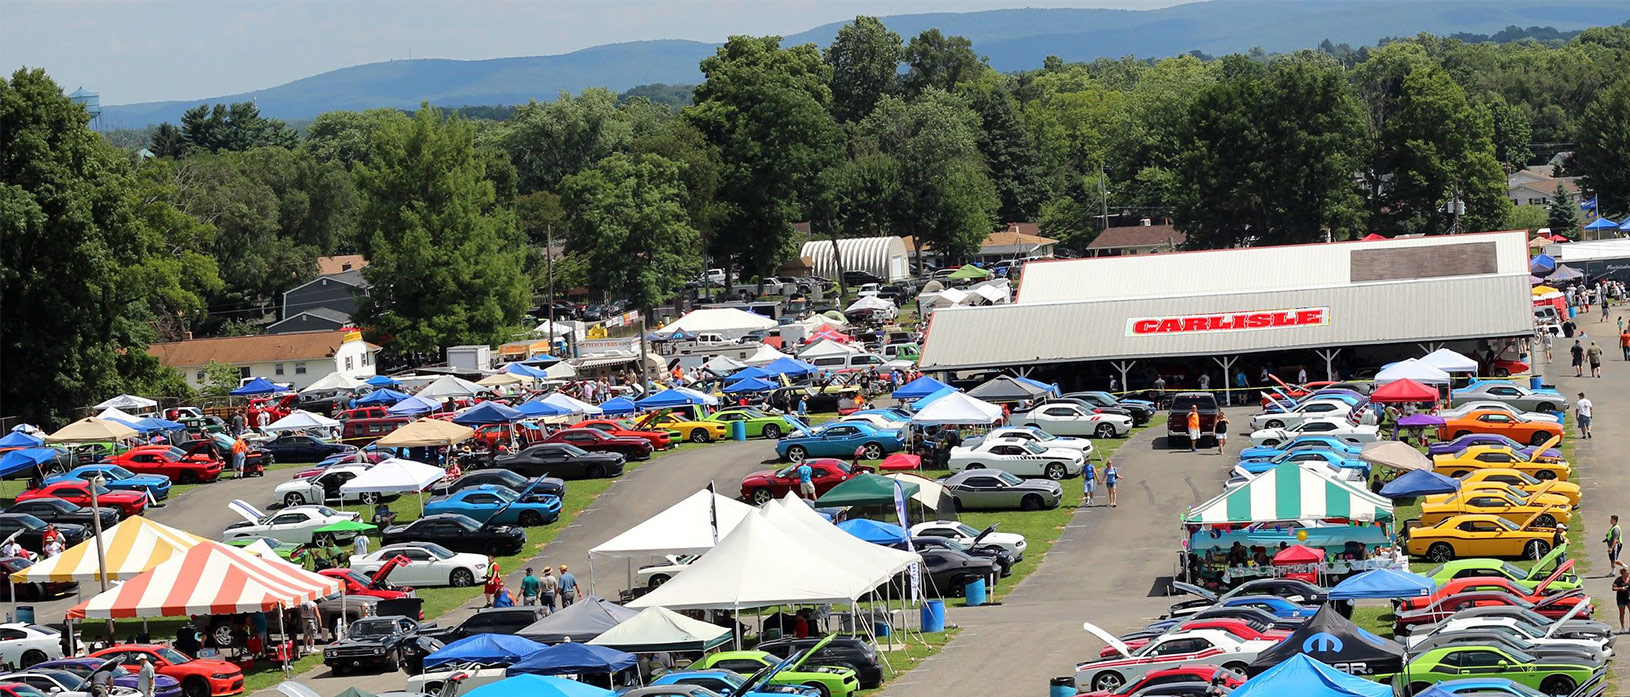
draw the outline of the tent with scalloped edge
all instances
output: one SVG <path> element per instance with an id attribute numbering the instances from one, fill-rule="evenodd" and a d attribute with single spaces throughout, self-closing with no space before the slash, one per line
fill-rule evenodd
<path id="1" fill-rule="evenodd" d="M 1353 483 L 1337 478 L 1337 474 L 1324 464 L 1284 462 L 1189 510 L 1184 517 L 1184 522 L 1191 525 L 1228 524 L 1313 520 L 1385 521 L 1393 518 L 1393 506 L 1389 501 Z"/>

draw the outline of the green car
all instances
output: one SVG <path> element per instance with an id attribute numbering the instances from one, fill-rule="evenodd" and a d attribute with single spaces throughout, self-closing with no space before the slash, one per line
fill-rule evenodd
<path id="1" fill-rule="evenodd" d="M 1504 578 L 1531 591 L 1551 575 L 1566 552 L 1566 544 L 1554 549 L 1535 563 L 1527 570 L 1505 561 L 1489 558 L 1470 558 L 1451 560 L 1424 574 L 1440 587 L 1455 578 L 1474 577 L 1489 577 Z M 1549 584 L 1547 588 L 1562 591 L 1578 589 L 1581 582 L 1576 574 L 1567 573 Z"/>
<path id="2" fill-rule="evenodd" d="M 823 697 L 849 697 L 859 690 L 858 677 L 853 669 L 828 666 L 810 666 L 806 669 L 804 665 L 808 658 L 817 652 L 816 647 L 803 652 L 799 660 L 773 675 L 768 682 L 773 685 L 788 685 L 813 687 L 819 691 Z M 726 651 L 711 654 L 689 666 L 688 670 L 719 668 L 726 669 L 749 675 L 778 664 L 783 660 L 765 651 Z"/>
<path id="3" fill-rule="evenodd" d="M 1432 649 L 1412 659 L 1399 677 L 1406 680 L 1410 688 L 1407 694 L 1415 694 L 1438 682 L 1466 678 L 1504 678 L 1549 695 L 1568 695 L 1595 678 L 1595 671 L 1592 666 L 1553 659 L 1541 660 L 1520 651 L 1491 646 L 1468 644 Z"/>
<path id="4" fill-rule="evenodd" d="M 745 423 L 747 437 L 762 437 L 770 439 L 776 439 L 795 430 L 792 426 L 782 415 L 772 415 L 753 408 L 738 407 L 719 410 L 702 420 L 727 424 L 739 421 Z"/>
<path id="5" fill-rule="evenodd" d="M 224 544 L 244 549 L 257 541 L 263 541 L 281 558 L 287 561 L 292 560 L 292 556 L 301 546 L 267 537 L 257 536 L 255 537 L 246 537 L 225 541 Z"/>

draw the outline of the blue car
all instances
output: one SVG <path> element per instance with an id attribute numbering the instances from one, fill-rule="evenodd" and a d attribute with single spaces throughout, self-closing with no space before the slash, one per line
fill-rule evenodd
<path id="1" fill-rule="evenodd" d="M 1316 448 L 1290 451 L 1272 459 L 1240 461 L 1236 468 L 1254 474 L 1265 472 L 1284 462 L 1323 462 L 1335 469 L 1355 469 L 1368 473 L 1370 465 L 1362 460 L 1338 452 Z"/>
<path id="2" fill-rule="evenodd" d="M 1315 391 L 1296 399 L 1291 399 L 1281 393 L 1274 395 L 1274 400 L 1269 401 L 1263 412 L 1276 413 L 1286 411 L 1282 404 L 1289 403 L 1293 407 L 1307 401 L 1319 399 L 1335 399 L 1345 402 L 1354 408 L 1368 402 L 1368 398 L 1356 391 L 1338 388 L 1329 388 Z"/>
<path id="3" fill-rule="evenodd" d="M 530 492 L 523 495 L 507 487 L 499 485 L 481 485 L 466 488 L 430 500 L 424 507 L 424 516 L 448 513 L 460 514 L 479 521 L 532 526 L 552 523 L 559 519 L 562 505 L 560 498 L 554 495 Z"/>
<path id="4" fill-rule="evenodd" d="M 787 419 L 800 434 L 785 437 L 777 443 L 777 456 L 786 461 L 799 462 L 808 457 L 831 457 L 851 460 L 860 449 L 863 459 L 880 459 L 886 454 L 900 451 L 904 448 L 902 432 L 897 429 L 880 429 L 863 422 L 834 422 L 814 430 L 797 418 L 788 415 Z"/>
<path id="5" fill-rule="evenodd" d="M 1356 458 L 1361 452 L 1364 445 L 1350 442 L 1340 437 L 1324 435 L 1304 435 L 1276 446 L 1257 446 L 1245 448 L 1240 455 L 1240 460 L 1265 460 L 1272 459 L 1291 451 L 1319 448 L 1342 453 Z"/>
<path id="6" fill-rule="evenodd" d="M 1219 605 L 1227 607 L 1249 607 L 1259 609 L 1269 613 L 1280 619 L 1294 619 L 1312 617 L 1318 609 L 1296 604 L 1279 596 L 1261 595 L 1248 595 L 1220 600 Z"/>
<path id="7" fill-rule="evenodd" d="M 1450 680 L 1437 683 L 1426 691 L 1419 693 L 1419 697 L 1444 697 L 1464 695 L 1474 695 L 1478 697 L 1543 697 L 1543 693 L 1505 678 L 1485 677 L 1475 677 Z"/>
<path id="8" fill-rule="evenodd" d="M 137 474 L 117 465 L 105 464 L 92 464 L 78 467 L 65 473 L 51 476 L 45 479 L 46 484 L 73 479 L 89 481 L 99 476 L 103 477 L 105 486 L 110 489 L 117 490 L 138 491 L 149 494 L 154 500 L 164 500 L 168 497 L 172 483 L 168 476 L 153 474 Z"/>
<path id="9" fill-rule="evenodd" d="M 870 409 L 856 412 L 850 416 L 867 416 L 874 415 L 890 421 L 901 422 L 909 422 L 912 418 L 911 414 L 897 407 Z"/>
<path id="10" fill-rule="evenodd" d="M 756 689 L 743 695 L 735 695 L 736 691 L 746 682 L 746 677 L 732 670 L 716 669 L 680 671 L 667 673 L 649 683 L 652 687 L 668 685 L 693 685 L 703 687 L 725 697 L 783 697 L 787 695 L 798 695 L 810 697 L 818 697 L 822 694 L 817 688 L 805 686 L 783 685 L 762 685 Z"/>

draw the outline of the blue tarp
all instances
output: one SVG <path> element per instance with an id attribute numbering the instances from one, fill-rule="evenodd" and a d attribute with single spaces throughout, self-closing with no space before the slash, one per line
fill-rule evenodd
<path id="1" fill-rule="evenodd" d="M 575 641 L 550 646 L 510 666 L 508 670 L 510 675 L 519 674 L 550 675 L 596 673 L 614 673 L 634 666 L 638 658 L 633 654 L 606 647 L 581 643 Z"/>
<path id="2" fill-rule="evenodd" d="M 632 414 L 637 410 L 636 403 L 632 400 L 627 398 L 619 397 L 607 401 L 599 405 L 604 415 L 610 416 L 615 415 Z"/>
<path id="3" fill-rule="evenodd" d="M 1343 600 L 1364 599 L 1385 599 L 1426 597 L 1431 595 L 1435 588 L 1435 584 L 1430 578 L 1416 574 L 1388 569 L 1376 569 L 1351 576 L 1337 585 L 1330 593 L 1330 598 Z"/>
<path id="4" fill-rule="evenodd" d="M 230 392 L 234 396 L 246 396 L 288 392 L 289 390 L 273 383 L 267 379 L 257 377 Z"/>
<path id="5" fill-rule="evenodd" d="M 416 396 L 412 396 L 397 403 L 387 409 L 388 413 L 395 416 L 410 416 L 433 412 L 441 408 L 442 403 L 440 401 Z"/>
<path id="6" fill-rule="evenodd" d="M 410 395 L 387 388 L 380 388 L 355 400 L 355 406 L 361 407 L 366 406 L 388 406 L 396 404 L 410 397 Z"/>
<path id="7" fill-rule="evenodd" d="M 186 426 L 181 423 L 155 417 L 146 417 L 137 422 L 139 426 L 155 431 L 174 431 L 185 430 Z"/>
<path id="8" fill-rule="evenodd" d="M 569 415 L 571 410 L 545 402 L 539 397 L 517 406 L 515 410 L 524 418 L 533 418 L 555 416 Z"/>
<path id="9" fill-rule="evenodd" d="M 37 447 L 44 444 L 44 440 L 27 432 L 17 431 L 13 431 L 0 438 L 0 448 L 12 448 Z"/>
<path id="10" fill-rule="evenodd" d="M 734 380 L 754 378 L 766 378 L 773 376 L 769 373 L 765 372 L 761 367 L 748 367 L 730 374 L 730 379 Z"/>
<path id="11" fill-rule="evenodd" d="M 380 375 L 376 375 L 365 381 L 365 384 L 376 387 L 392 387 L 401 386 L 400 382 L 388 376 Z"/>
<path id="12" fill-rule="evenodd" d="M 1553 257 L 1544 254 L 1540 254 L 1532 258 L 1529 265 L 1530 273 L 1539 276 L 1544 276 L 1555 270 L 1557 263 Z"/>
<path id="13" fill-rule="evenodd" d="M 790 357 L 782 357 L 762 367 L 763 371 L 768 375 L 781 375 L 802 376 L 820 372 L 819 368 L 809 363 Z"/>
<path id="14" fill-rule="evenodd" d="M 527 417 L 522 412 L 497 402 L 487 401 L 479 404 L 453 418 L 454 423 L 467 426 L 476 426 L 499 423 L 512 423 Z"/>
<path id="15" fill-rule="evenodd" d="M 1382 497 L 1395 500 L 1435 494 L 1451 493 L 1460 490 L 1460 483 L 1457 479 L 1429 470 L 1415 470 L 1404 474 L 1389 482 L 1379 492 Z"/>
<path id="16" fill-rule="evenodd" d="M 1244 683 L 1233 691 L 1230 697 L 1282 697 L 1287 694 L 1301 697 L 1393 697 L 1393 687 L 1350 675 L 1302 654 L 1297 654 Z"/>
<path id="17" fill-rule="evenodd" d="M 558 677 L 535 675 L 519 675 L 475 688 L 466 693 L 464 697 L 615 697 L 613 691 L 579 682 Z"/>
<path id="18" fill-rule="evenodd" d="M 432 653 L 424 659 L 424 667 L 430 668 L 450 663 L 474 662 L 488 664 L 513 664 L 547 647 L 542 644 L 515 635 L 483 633 L 457 640 Z"/>
<path id="19" fill-rule="evenodd" d="M 876 544 L 889 545 L 905 542 L 906 538 L 905 530 L 897 525 L 873 520 L 856 518 L 847 520 L 837 524 L 838 528 L 862 540 Z"/>
<path id="20" fill-rule="evenodd" d="M 1035 380 L 1023 377 L 1013 377 L 1014 380 L 1020 383 L 1034 388 L 1046 390 L 1053 396 L 1059 396 L 1060 392 L 1059 386 L 1055 383 L 1045 383 Z"/>
<path id="21" fill-rule="evenodd" d="M 672 389 L 668 389 L 636 402 L 637 407 L 641 409 L 655 409 L 694 404 L 699 405 L 705 404 L 704 400 L 695 395 Z"/>
<path id="22" fill-rule="evenodd" d="M 0 457 L 0 476 L 8 475 L 12 473 L 54 461 L 60 453 L 55 449 L 40 447 L 33 447 L 8 452 Z"/>
<path id="23" fill-rule="evenodd" d="M 778 385 L 762 378 L 751 377 L 733 382 L 721 390 L 725 393 L 730 394 L 738 394 L 758 392 L 775 389 Z"/>
<path id="24" fill-rule="evenodd" d="M 915 399 L 925 397 L 944 389 L 949 389 L 948 385 L 931 377 L 925 375 L 909 382 L 893 392 L 892 396 L 897 400 Z"/>
<path id="25" fill-rule="evenodd" d="M 520 363 L 511 363 L 505 366 L 504 371 L 508 373 L 523 377 L 538 379 L 542 379 L 546 377 L 545 371 L 538 368 Z"/>

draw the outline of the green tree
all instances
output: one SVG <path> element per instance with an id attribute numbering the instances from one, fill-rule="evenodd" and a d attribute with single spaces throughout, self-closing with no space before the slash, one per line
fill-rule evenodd
<path id="1" fill-rule="evenodd" d="M 896 212 L 900 204 L 901 173 L 898 162 L 888 155 L 872 152 L 829 168 L 818 175 L 810 218 L 812 235 L 826 238 L 830 242 L 836 264 L 840 295 L 848 293 L 842 272 L 847 270 L 838 239 L 855 237 L 878 237 L 892 234 Z"/>
<path id="2" fill-rule="evenodd" d="M 691 227 L 685 199 L 687 195 L 678 164 L 655 154 L 633 156 L 617 153 L 562 181 L 562 203 L 570 223 L 570 249 L 585 258 L 591 287 L 628 299 L 631 304 L 647 312 L 670 296 L 689 277 L 699 269 L 697 231 Z"/>
<path id="3" fill-rule="evenodd" d="M 1050 175 L 1046 159 L 1031 134 L 1025 129 L 1016 99 L 1006 82 L 994 84 L 980 83 L 965 84 L 962 94 L 968 99 L 970 107 L 979 114 L 981 121 L 978 136 L 978 148 L 988 166 L 990 177 L 1000 197 L 999 220 L 1015 222 L 1035 220 L 1050 194 Z"/>
<path id="4" fill-rule="evenodd" d="M 1505 167 L 1511 171 L 1525 168 L 1532 153 L 1529 147 L 1532 134 L 1528 115 L 1521 109 L 1510 104 L 1502 96 L 1494 95 L 1485 102 L 1491 126 L 1496 158 Z"/>
<path id="5" fill-rule="evenodd" d="M 554 190 L 563 178 L 586 168 L 615 152 L 624 151 L 634 136 L 634 126 L 624 110 L 619 110 L 616 93 L 600 88 L 590 88 L 575 96 L 563 91 L 555 101 L 546 103 L 533 101 L 518 108 L 504 139 L 504 144 L 519 174 L 519 190 L 527 193 L 541 189 Z"/>
<path id="6" fill-rule="evenodd" d="M 1587 108 L 1580 122 L 1580 144 L 1573 161 L 1582 174 L 1582 183 L 1585 189 L 1598 198 L 1603 213 L 1613 210 L 1630 212 L 1630 77 L 1621 77 Z"/>
<path id="7" fill-rule="evenodd" d="M 910 102 L 887 96 L 861 124 L 859 130 L 876 144 L 878 151 L 898 161 L 900 190 L 892 221 L 897 234 L 910 234 L 918 252 L 927 245 L 955 261 L 974 254 L 995 225 L 994 216 L 1001 202 L 988 176 L 978 146 L 981 118 L 960 97 L 932 88 Z"/>
<path id="8" fill-rule="evenodd" d="M 160 158 L 180 158 L 186 153 L 186 143 L 181 131 L 172 124 L 166 122 L 157 126 L 148 141 L 148 150 Z"/>
<path id="9" fill-rule="evenodd" d="M 375 133 L 368 162 L 357 165 L 356 176 L 363 203 L 358 228 L 370 265 L 362 271 L 372 288 L 359 310 L 361 321 L 379 341 L 398 351 L 438 352 L 444 346 L 473 343 L 494 343 L 519 322 L 531 293 L 523 263 L 525 254 L 512 210 L 498 206 L 493 183 L 486 179 L 486 161 L 475 152 L 473 128 L 458 119 L 448 119 L 427 103 L 408 122 L 385 124 Z"/>
<path id="10" fill-rule="evenodd" d="M 233 365 L 211 361 L 203 367 L 204 375 L 200 392 L 207 396 L 224 396 L 228 394 L 239 386 L 240 378 L 239 370 Z"/>
<path id="11" fill-rule="evenodd" d="M 1576 201 L 1567 191 L 1562 184 L 1558 183 L 1557 187 L 1546 210 L 1545 226 L 1551 228 L 1554 233 L 1566 235 L 1577 231 L 1580 223 L 1579 209 Z"/>
<path id="12" fill-rule="evenodd" d="M 349 111 L 333 111 L 320 114 L 305 128 L 305 139 L 301 147 L 308 152 L 320 163 L 337 162 L 348 170 L 358 163 L 366 160 L 374 132 L 383 124 L 405 122 L 409 118 L 400 111 L 393 109 L 374 109 L 361 112 Z"/>
<path id="13" fill-rule="evenodd" d="M 900 80 L 898 70 L 903 54 L 901 35 L 890 30 L 877 17 L 857 16 L 854 21 L 840 28 L 835 39 L 825 52 L 824 60 L 832 68 L 832 113 L 838 121 L 855 123 L 869 114 L 879 99 L 898 90 Z"/>
<path id="14" fill-rule="evenodd" d="M 182 117 L 181 132 L 189 150 L 215 152 L 224 150 L 239 151 L 268 146 L 291 148 L 298 143 L 298 135 L 281 121 L 262 117 L 254 102 L 241 102 L 228 105 L 217 103 L 212 107 L 200 105 L 187 110 Z"/>
<path id="15" fill-rule="evenodd" d="M 901 83 L 907 95 L 915 95 L 933 87 L 950 93 L 963 82 L 976 80 L 989 68 L 984 58 L 974 52 L 970 40 L 961 36 L 945 36 L 938 28 L 926 30 L 910 40 L 902 56 L 909 68 Z"/>
<path id="16" fill-rule="evenodd" d="M 1506 223 L 1500 226 L 1504 229 L 1516 230 L 1521 229 L 1532 232 L 1543 227 L 1548 227 L 1548 210 L 1546 206 L 1530 205 L 1517 205 L 1512 207 L 1512 211 Z"/>

